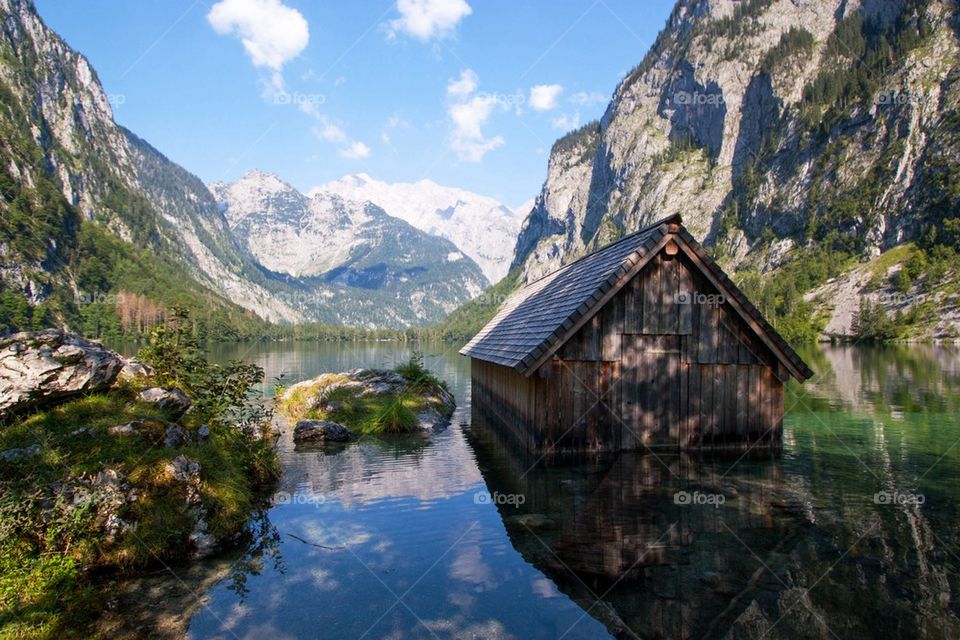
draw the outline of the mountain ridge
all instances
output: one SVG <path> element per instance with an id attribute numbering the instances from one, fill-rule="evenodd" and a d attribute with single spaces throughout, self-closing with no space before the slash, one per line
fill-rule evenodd
<path id="1" fill-rule="evenodd" d="M 270 272 L 298 279 L 306 314 L 321 321 L 358 326 L 408 326 L 434 322 L 490 285 L 477 265 L 448 240 L 424 232 L 369 202 L 356 202 L 326 191 L 315 191 L 312 197 L 302 193 L 275 174 L 252 169 L 236 182 L 209 185 L 238 242 Z"/>
<path id="2" fill-rule="evenodd" d="M 448 239 L 480 266 L 489 281 L 494 283 L 506 275 L 513 252 L 514 242 L 525 212 L 519 213 L 493 198 L 454 187 L 446 187 L 428 179 L 422 179 L 416 182 L 400 182 L 390 183 L 379 181 L 364 173 L 348 175 L 310 189 L 309 194 L 321 192 L 334 193 L 355 201 L 369 201 L 385 210 L 388 214 L 402 219 L 423 231 Z"/>

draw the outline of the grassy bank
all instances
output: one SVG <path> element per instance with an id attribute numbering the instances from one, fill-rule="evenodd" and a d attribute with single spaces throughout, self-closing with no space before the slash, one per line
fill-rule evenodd
<path id="1" fill-rule="evenodd" d="M 43 638 L 90 637 L 92 625 L 106 606 L 110 581 L 187 560 L 193 551 L 191 539 L 201 517 L 204 531 L 225 547 L 242 539 L 248 518 L 279 474 L 274 449 L 259 433 L 270 414 L 249 400 L 250 391 L 262 378 L 262 370 L 239 362 L 227 367 L 212 366 L 200 357 L 198 346 L 176 329 L 158 331 L 143 357 L 155 367 L 154 384 L 177 385 L 191 397 L 194 406 L 177 425 L 184 437 L 175 443 L 164 439 L 173 423 L 156 405 L 140 401 L 137 392 L 143 381 L 124 382 L 105 392 L 79 397 L 0 426 L 0 451 L 39 445 L 39 453 L 0 463 L 0 638 Z M 177 462 L 187 460 L 198 465 L 192 477 L 178 476 Z M 115 426 L 136 423 L 136 433 L 119 433 Z"/>

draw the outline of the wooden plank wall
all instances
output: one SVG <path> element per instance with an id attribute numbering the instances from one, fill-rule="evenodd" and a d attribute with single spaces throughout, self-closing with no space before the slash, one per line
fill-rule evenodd
<path id="1" fill-rule="evenodd" d="M 776 359 L 682 253 L 670 257 L 662 252 L 587 323 L 541 369 L 528 379 L 507 368 L 473 360 L 474 400 L 494 403 L 491 412 L 512 423 L 517 436 L 530 451 L 592 452 L 655 448 L 720 448 L 780 445 L 783 413 L 783 381 L 776 376 Z"/>

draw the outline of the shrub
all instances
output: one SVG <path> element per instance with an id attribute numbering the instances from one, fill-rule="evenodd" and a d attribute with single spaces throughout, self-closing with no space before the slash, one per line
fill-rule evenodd
<path id="1" fill-rule="evenodd" d="M 199 421 L 218 421 L 231 424 L 246 432 L 252 432 L 271 419 L 270 411 L 263 405 L 249 400 L 264 377 L 264 372 L 258 365 L 235 360 L 224 366 L 208 362 L 197 338 L 193 336 L 187 312 L 181 309 L 174 309 L 167 325 L 153 329 L 149 345 L 140 351 L 139 358 L 153 366 L 155 379 L 158 384 L 179 387 L 188 394 L 193 402 L 192 413 Z"/>
<path id="2" fill-rule="evenodd" d="M 869 297 L 863 296 L 860 301 L 858 310 L 854 315 L 851 327 L 851 331 L 856 342 L 871 343 L 889 342 L 895 340 L 898 336 L 897 324 L 880 304 L 874 304 Z"/>

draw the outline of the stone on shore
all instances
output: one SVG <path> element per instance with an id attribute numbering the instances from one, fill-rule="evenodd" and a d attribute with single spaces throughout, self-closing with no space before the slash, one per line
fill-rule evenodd
<path id="1" fill-rule="evenodd" d="M 99 344 L 60 330 L 49 329 L 36 332 L 21 332 L 0 340 L 0 416 L 34 408 L 55 400 L 60 400 L 80 394 L 105 390 L 111 387 L 123 367 L 123 361 L 118 354 Z"/>
<path id="2" fill-rule="evenodd" d="M 140 391 L 139 395 L 139 399 L 144 402 L 156 405 L 162 411 L 172 420 L 176 421 L 185 414 L 192 404 L 191 400 L 184 392 L 177 388 L 173 387 L 166 388 L 162 387 L 149 387 Z"/>

